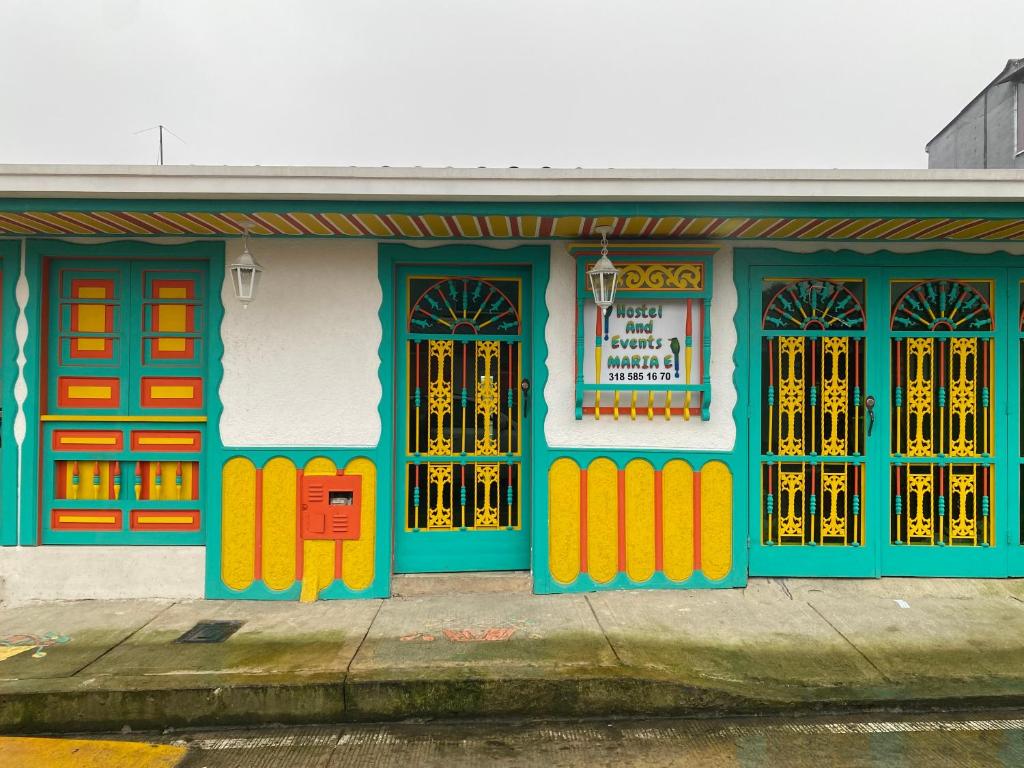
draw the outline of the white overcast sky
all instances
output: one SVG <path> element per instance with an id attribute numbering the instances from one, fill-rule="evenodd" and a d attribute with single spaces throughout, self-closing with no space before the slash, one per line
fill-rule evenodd
<path id="1" fill-rule="evenodd" d="M 163 122 L 185 141 L 167 138 L 164 155 L 168 164 L 772 168 L 925 168 L 924 144 L 1001 70 L 1007 59 L 1024 57 L 1024 0 L 63 0 L 0 0 L 0 163 L 155 163 L 156 136 L 134 132 Z"/>

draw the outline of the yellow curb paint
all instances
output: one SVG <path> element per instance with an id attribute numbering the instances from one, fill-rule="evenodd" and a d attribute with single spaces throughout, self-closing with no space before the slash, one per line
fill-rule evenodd
<path id="1" fill-rule="evenodd" d="M 0 765 L 28 768 L 173 768 L 181 762 L 187 751 L 185 747 L 132 742 L 16 737 L 0 737 Z"/>

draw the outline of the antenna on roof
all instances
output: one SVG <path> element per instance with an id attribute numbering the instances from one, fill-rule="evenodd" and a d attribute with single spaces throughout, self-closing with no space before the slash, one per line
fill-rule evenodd
<path id="1" fill-rule="evenodd" d="M 164 146 L 163 135 L 165 131 L 178 140 L 183 144 L 187 143 L 183 139 L 175 134 L 168 128 L 162 124 L 138 131 L 133 135 L 137 135 L 155 130 L 159 130 L 159 165 L 164 165 Z"/>

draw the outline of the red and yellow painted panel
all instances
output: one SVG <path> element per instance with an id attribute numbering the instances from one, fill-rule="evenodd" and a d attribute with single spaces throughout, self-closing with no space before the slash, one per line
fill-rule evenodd
<path id="1" fill-rule="evenodd" d="M 357 458 L 340 468 L 327 458 L 317 457 L 299 467 L 288 458 L 276 457 L 258 469 L 248 458 L 234 457 L 226 463 L 222 472 L 221 579 L 227 587 L 240 592 L 259 582 L 278 592 L 301 582 L 301 600 L 314 601 L 324 589 L 337 581 L 355 592 L 370 587 L 374 577 L 376 506 L 376 467 L 369 459 Z M 342 540 L 313 539 L 303 536 L 301 491 L 304 476 L 336 477 L 340 475 L 360 478 L 358 538 Z"/>
<path id="2" fill-rule="evenodd" d="M 115 409 L 120 407 L 121 401 L 121 379 L 114 377 L 59 376 L 57 380 L 57 403 L 60 408 L 105 409 Z"/>
<path id="3" fill-rule="evenodd" d="M 44 531 L 93 532 L 114 532 L 130 535 L 134 532 L 196 532 L 201 530 L 200 454 L 203 443 L 201 429 L 116 428 L 106 425 L 93 429 L 80 425 L 69 427 L 55 425 L 46 429 L 45 444 L 52 453 L 44 459 Z"/>
<path id="4" fill-rule="evenodd" d="M 201 274 L 194 272 L 173 272 L 150 270 L 143 274 L 145 354 L 146 362 L 156 364 L 197 363 L 201 342 L 199 319 L 203 295 Z"/>
<path id="5" fill-rule="evenodd" d="M 57 451 L 121 451 L 123 447 L 123 433 L 119 430 L 58 429 L 52 433 L 52 450 Z"/>
<path id="6" fill-rule="evenodd" d="M 68 344 L 62 362 L 90 361 L 114 360 L 114 347 L 115 317 L 118 309 L 115 278 L 78 278 L 72 277 L 67 281 L 69 285 L 67 298 L 71 300 L 66 306 L 67 319 L 62 325 L 62 330 L 68 332 Z"/>
<path id="7" fill-rule="evenodd" d="M 179 431 L 175 430 L 131 430 L 131 450 L 137 452 L 149 451 L 166 452 L 199 452 L 202 446 L 201 433 L 196 430 Z"/>
<path id="8" fill-rule="evenodd" d="M 131 531 L 198 531 L 200 524 L 200 514 L 198 510 L 178 510 L 150 509 L 148 510 L 131 510 L 129 519 Z"/>
<path id="9" fill-rule="evenodd" d="M 698 571 L 711 581 L 723 580 L 732 570 L 732 473 L 722 461 L 708 461 L 698 471 L 681 458 L 668 461 L 661 470 L 645 459 L 632 459 L 621 468 L 608 458 L 597 458 L 583 468 L 572 458 L 559 458 L 549 468 L 549 570 L 557 584 L 570 585 L 583 574 L 599 585 L 609 583 L 622 574 L 634 583 L 643 583 L 660 573 L 671 582 L 684 582 Z"/>
<path id="10" fill-rule="evenodd" d="M 51 276 L 48 295 L 44 297 L 49 325 L 47 364 L 41 373 L 49 393 L 48 405 L 56 410 L 89 412 L 99 410 L 116 413 L 126 405 L 124 395 L 128 389 L 122 371 L 126 357 L 123 342 L 125 308 L 124 295 L 126 276 L 125 269 L 103 261 L 69 260 L 48 264 Z"/>
<path id="11" fill-rule="evenodd" d="M 199 377 L 141 377 L 141 403 L 144 408 L 178 408 L 197 409 L 203 406 L 203 380 Z"/>
<path id="12" fill-rule="evenodd" d="M 205 406 L 205 346 L 207 286 L 206 266 L 186 261 L 164 262 L 124 259 L 65 259 L 46 262 L 51 276 L 46 302 L 49 326 L 48 367 L 42 372 L 48 391 L 48 407 L 65 415 L 102 411 L 133 415 L 161 412 L 202 411 Z"/>
<path id="13" fill-rule="evenodd" d="M 55 509 L 51 511 L 50 527 L 56 531 L 120 531 L 122 527 L 122 514 L 121 510 L 101 509 Z"/>
<path id="14" fill-rule="evenodd" d="M 199 499 L 199 463 L 195 461 L 136 461 L 71 459 L 55 461 L 55 500 L 88 500 L 97 499 L 122 501 L 126 499 L 134 501 L 194 501 Z M 131 480 L 130 484 L 124 494 L 125 482 Z"/>
<path id="15" fill-rule="evenodd" d="M 199 463 L 192 461 L 139 461 L 134 464 L 133 488 L 135 500 L 170 501 L 195 500 L 199 499 Z"/>

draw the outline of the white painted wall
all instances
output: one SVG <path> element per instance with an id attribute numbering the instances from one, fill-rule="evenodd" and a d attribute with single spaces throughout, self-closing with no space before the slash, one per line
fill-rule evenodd
<path id="1" fill-rule="evenodd" d="M 148 598 L 195 599 L 204 597 L 205 548 L 198 546 L 179 547 L 169 546 L 43 546 L 39 547 L 0 547 L 0 603 L 7 605 L 36 600 Z"/>
<path id="2" fill-rule="evenodd" d="M 382 331 L 378 313 L 383 296 L 377 275 L 377 242 L 365 241 L 267 239 L 253 241 L 251 251 L 265 270 L 256 299 L 245 309 L 234 297 L 227 278 L 223 287 L 225 314 L 222 328 L 224 377 L 220 391 L 223 407 L 220 429 L 223 442 L 229 446 L 376 446 L 382 430 L 377 406 L 382 395 L 379 379 L 379 348 Z M 227 243 L 227 264 L 231 263 L 242 250 L 238 240 Z"/>
<path id="3" fill-rule="evenodd" d="M 266 271 L 257 300 L 243 311 L 225 282 L 224 365 L 222 437 L 228 446 L 368 446 L 377 444 L 381 431 L 378 406 L 382 394 L 378 379 L 380 328 L 378 314 L 382 294 L 377 275 L 378 241 L 298 240 L 257 240 L 252 247 Z M 549 375 L 544 394 L 549 409 L 544 427 L 548 444 L 560 448 L 615 448 L 729 451 L 735 445 L 736 429 L 732 413 L 737 397 L 733 374 L 736 333 L 733 320 L 738 303 L 733 278 L 733 244 L 721 243 L 714 261 L 712 310 L 711 420 L 681 420 L 575 419 L 575 265 L 563 242 L 528 242 L 551 247 L 551 274 L 546 296 L 550 319 L 546 329 Z M 864 243 L 790 243 L 752 242 L 737 246 L 779 248 L 796 253 L 836 249 L 872 253 L 880 248 Z M 1024 251 L 1020 245 L 1007 248 L 1002 244 L 956 244 L 963 252 Z M 884 250 L 909 253 L 929 250 L 933 245 L 888 243 Z M 476 243 L 499 251 L 525 243 L 511 241 Z M 239 253 L 240 243 L 228 242 L 228 263 Z M 449 243 L 410 243 L 426 250 Z"/>
<path id="4" fill-rule="evenodd" d="M 590 416 L 578 421 L 575 417 L 576 307 L 576 267 L 563 242 L 552 243 L 551 276 L 546 295 L 549 317 L 546 333 L 549 378 L 544 392 L 548 407 L 544 433 L 550 446 L 564 448 L 618 448 L 728 451 L 732 449 L 737 436 L 732 411 L 736 401 L 736 390 L 732 379 L 736 332 L 732 321 L 738 303 L 732 276 L 732 250 L 725 245 L 714 258 L 711 315 L 712 348 L 710 376 L 712 389 L 711 420 L 704 423 L 698 416 L 685 421 L 680 417 L 667 421 L 660 417 L 650 421 L 645 417 L 632 421 L 627 416 L 616 421 L 607 415 L 598 420 Z"/>

